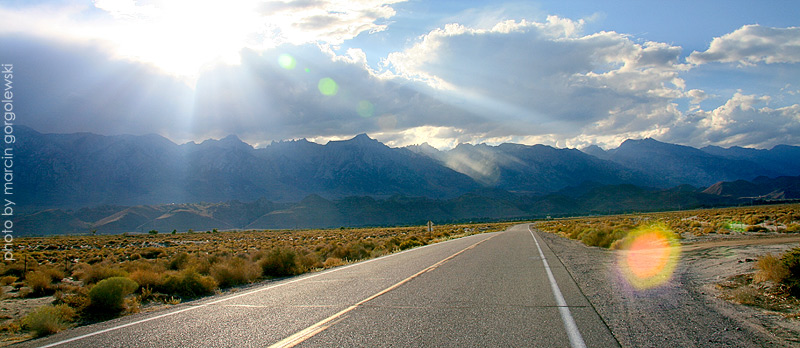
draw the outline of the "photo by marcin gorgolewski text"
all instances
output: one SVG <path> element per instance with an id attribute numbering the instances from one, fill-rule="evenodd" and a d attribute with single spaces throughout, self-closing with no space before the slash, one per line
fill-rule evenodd
<path id="1" fill-rule="evenodd" d="M 3 139 L 4 147 L 2 155 L 3 167 L 3 192 L 4 196 L 2 213 L 3 253 L 3 257 L 5 261 L 15 261 L 13 252 L 14 246 L 14 237 L 13 233 L 14 229 L 13 220 L 15 203 L 13 199 L 14 189 L 14 146 L 16 139 L 14 132 L 14 123 L 16 119 L 16 115 L 14 109 L 14 93 L 13 88 L 14 68 L 13 64 L 2 64 L 0 67 L 0 72 L 4 81 L 4 89 L 2 95 L 2 105 L 4 116 Z"/>

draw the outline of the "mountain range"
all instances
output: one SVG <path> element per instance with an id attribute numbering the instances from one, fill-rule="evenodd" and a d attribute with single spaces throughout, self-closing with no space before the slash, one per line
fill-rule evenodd
<path id="1" fill-rule="evenodd" d="M 234 136 L 179 145 L 157 135 L 42 134 L 30 128 L 17 125 L 14 162 L 18 228 L 32 234 L 63 233 L 84 233 L 91 229 L 109 233 L 155 229 L 260 228 L 281 228 L 403 224 L 436 219 L 446 221 L 523 217 L 734 204 L 742 197 L 765 199 L 794 199 L 798 190 L 795 177 L 800 175 L 800 147 L 781 145 L 768 150 L 743 148 L 693 147 L 665 143 L 650 139 L 624 141 L 617 149 L 604 150 L 595 146 L 580 150 L 537 145 L 503 144 L 497 146 L 463 144 L 444 152 L 425 144 L 393 149 L 363 134 L 350 139 L 322 145 L 303 140 L 275 142 L 264 148 L 254 148 Z"/>
<path id="2" fill-rule="evenodd" d="M 370 226 L 420 225 L 431 219 L 437 223 L 522 219 L 651 211 L 673 210 L 800 200 L 800 176 L 770 179 L 763 176 L 751 181 L 720 182 L 704 190 L 686 185 L 665 189 L 645 188 L 629 184 L 606 185 L 590 182 L 545 195 L 527 195 L 511 193 L 500 189 L 482 189 L 450 199 L 437 199 L 397 195 L 386 198 L 375 198 L 368 196 L 354 196 L 330 200 L 314 194 L 294 203 L 278 203 L 262 199 L 247 203 L 236 201 L 213 203 L 194 203 L 128 206 L 106 205 L 74 210 L 49 209 L 21 215 L 14 223 L 21 235 L 84 234 L 94 231 L 102 234 L 157 231 L 210 231 L 214 229 L 227 230 L 323 228 Z"/>

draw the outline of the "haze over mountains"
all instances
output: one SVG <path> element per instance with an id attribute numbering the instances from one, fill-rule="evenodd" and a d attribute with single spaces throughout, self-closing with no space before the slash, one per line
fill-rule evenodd
<path id="1" fill-rule="evenodd" d="M 17 226 L 32 233 L 84 233 L 92 228 L 104 232 L 138 231 L 150 226 L 162 230 L 249 228 L 283 228 L 416 223 L 430 219 L 449 220 L 525 217 L 564 214 L 593 213 L 729 204 L 742 196 L 781 199 L 797 198 L 797 178 L 775 178 L 800 176 L 800 147 L 783 145 L 767 150 L 709 147 L 701 149 L 664 143 L 650 139 L 625 141 L 619 148 L 606 151 L 596 147 L 579 150 L 537 145 L 504 144 L 497 146 L 463 144 L 449 151 L 440 151 L 425 144 L 393 149 L 363 134 L 352 139 L 320 145 L 303 140 L 280 142 L 257 150 L 233 136 L 222 139 L 178 145 L 160 136 L 104 136 L 86 133 L 66 134 L 43 134 L 22 126 L 16 129 L 20 141 L 15 152 L 16 188 L 21 214 Z"/>

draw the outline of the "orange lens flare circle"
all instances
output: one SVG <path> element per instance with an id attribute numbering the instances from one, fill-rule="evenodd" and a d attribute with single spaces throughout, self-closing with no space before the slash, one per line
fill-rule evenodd
<path id="1" fill-rule="evenodd" d="M 656 287 L 664 284 L 672 277 L 680 256 L 680 245 L 675 234 L 662 226 L 647 226 L 633 231 L 623 240 L 618 262 L 622 272 L 628 282 L 636 288 L 642 290 Z"/>

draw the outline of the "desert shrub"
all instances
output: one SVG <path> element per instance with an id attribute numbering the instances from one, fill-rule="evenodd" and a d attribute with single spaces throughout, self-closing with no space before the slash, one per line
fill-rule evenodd
<path id="1" fill-rule="evenodd" d="M 298 263 L 297 255 L 295 251 L 287 248 L 273 248 L 258 262 L 262 269 L 262 275 L 267 276 L 278 277 L 294 275 L 302 273 L 301 267 Z"/>
<path id="2" fill-rule="evenodd" d="M 783 283 L 787 286 L 791 294 L 797 297 L 800 297 L 800 248 L 794 248 L 782 256 L 781 260 L 787 269 L 789 273 Z"/>
<path id="3" fill-rule="evenodd" d="M 713 233 L 717 232 L 715 228 L 710 226 L 706 226 L 700 230 L 700 235 L 705 235 Z"/>
<path id="4" fill-rule="evenodd" d="M 58 282 L 60 282 L 65 276 L 64 272 L 61 270 L 56 268 L 48 267 L 42 267 L 36 270 L 36 271 L 47 275 L 53 283 Z"/>
<path id="5" fill-rule="evenodd" d="M 217 287 L 217 284 L 214 278 L 207 276 L 203 276 L 193 269 L 188 269 L 175 273 L 169 274 L 165 277 L 165 281 L 162 289 L 165 293 L 179 296 L 185 298 L 192 298 L 212 294 Z"/>
<path id="6" fill-rule="evenodd" d="M 19 278 L 15 276 L 2 276 L 4 277 L 0 278 L 0 285 L 9 285 L 17 281 Z"/>
<path id="7" fill-rule="evenodd" d="M 128 313 L 139 313 L 141 309 L 141 301 L 140 297 L 134 296 L 132 297 L 128 297 L 124 299 L 124 303 L 123 306 Z"/>
<path id="8" fill-rule="evenodd" d="M 297 262 L 301 270 L 306 270 L 323 267 L 323 263 L 318 255 L 310 251 L 306 250 L 305 251 L 297 253 Z"/>
<path id="9" fill-rule="evenodd" d="M 229 287 L 252 282 L 260 277 L 262 271 L 256 263 L 237 257 L 235 257 L 225 262 L 220 262 L 213 265 L 210 270 L 210 275 L 216 280 L 220 287 Z"/>
<path id="10" fill-rule="evenodd" d="M 84 288 L 80 288 L 73 293 L 63 292 L 58 292 L 54 295 L 55 299 L 54 304 L 64 304 L 72 308 L 77 312 L 81 312 L 88 307 L 92 303 L 88 295 L 88 291 Z"/>
<path id="11" fill-rule="evenodd" d="M 769 229 L 763 226 L 759 225 L 750 225 L 745 228 L 746 233 L 747 232 L 765 232 L 769 231 Z"/>
<path id="12" fill-rule="evenodd" d="M 25 274 L 25 265 L 21 262 L 14 263 L 8 264 L 3 267 L 2 275 L 7 276 L 15 276 L 19 278 L 23 277 Z"/>
<path id="13" fill-rule="evenodd" d="M 48 295 L 52 293 L 54 289 L 53 289 L 51 277 L 45 272 L 41 271 L 35 271 L 26 273 L 25 281 L 31 289 L 33 296 L 41 296 Z"/>
<path id="14" fill-rule="evenodd" d="M 147 247 L 148 248 L 143 248 L 140 252 L 141 257 L 148 259 L 156 259 L 163 256 L 164 252 L 163 248 L 159 248 Z"/>
<path id="15" fill-rule="evenodd" d="M 184 264 L 183 269 L 191 269 L 201 274 L 209 274 L 211 266 L 217 261 L 217 257 L 212 255 L 194 255 L 188 259 L 188 261 Z"/>
<path id="16" fill-rule="evenodd" d="M 23 327 L 32 331 L 38 337 L 44 336 L 58 332 L 67 328 L 75 316 L 75 310 L 64 304 L 59 305 L 49 305 L 38 308 L 24 317 L 22 321 Z"/>
<path id="17" fill-rule="evenodd" d="M 424 243 L 414 238 L 403 241 L 401 244 L 400 242 L 399 249 L 404 250 L 416 247 L 422 246 L 425 244 Z"/>
<path id="18" fill-rule="evenodd" d="M 751 225 L 756 225 L 761 223 L 765 220 L 765 216 L 759 215 L 750 215 L 741 220 L 746 224 Z"/>
<path id="19" fill-rule="evenodd" d="M 128 277 L 132 280 L 136 282 L 142 288 L 148 287 L 152 289 L 158 288 L 162 286 L 165 282 L 163 274 L 152 270 L 146 269 L 137 269 L 131 273 Z"/>
<path id="20" fill-rule="evenodd" d="M 123 308 L 124 300 L 126 296 L 131 294 L 140 286 L 134 281 L 125 277 L 110 277 L 99 282 L 89 291 L 90 305 L 91 312 L 105 314 L 114 314 L 120 312 Z"/>
<path id="21" fill-rule="evenodd" d="M 181 252 L 172 257 L 168 265 L 168 269 L 173 270 L 179 270 L 185 268 L 189 260 L 189 255 L 185 252 Z"/>
<path id="22" fill-rule="evenodd" d="M 398 246 L 401 244 L 401 240 L 395 236 L 389 239 L 384 242 L 384 247 L 389 250 L 393 250 L 400 247 Z"/>
<path id="23" fill-rule="evenodd" d="M 772 254 L 767 254 L 759 259 L 755 266 L 757 270 L 754 276 L 754 281 L 757 282 L 771 281 L 779 284 L 784 282 L 789 275 L 789 270 L 779 257 Z"/>
<path id="24" fill-rule="evenodd" d="M 603 237 L 598 229 L 591 229 L 579 234 L 579 240 L 585 244 L 589 246 L 599 246 Z"/>
<path id="25" fill-rule="evenodd" d="M 749 286 L 742 286 L 732 291 L 731 296 L 733 300 L 741 304 L 746 305 L 757 305 L 759 295 L 757 290 Z"/>
<path id="26" fill-rule="evenodd" d="M 796 233 L 800 232 L 800 224 L 790 224 L 786 227 L 785 232 L 790 233 Z"/>
<path id="27" fill-rule="evenodd" d="M 342 259 L 334 257 L 328 257 L 323 264 L 323 267 L 328 268 L 344 265 L 345 263 Z"/>
<path id="28" fill-rule="evenodd" d="M 373 258 L 374 258 L 386 255 L 390 253 L 390 251 L 383 246 L 378 246 L 371 251 L 369 256 Z"/>
<path id="29" fill-rule="evenodd" d="M 14 334 L 20 331 L 21 329 L 19 321 L 6 321 L 5 323 L 1 324 L 0 325 L 0 332 L 11 333 L 9 334 Z"/>
<path id="30" fill-rule="evenodd" d="M 25 298 L 29 297 L 32 293 L 32 291 L 30 287 L 22 287 L 18 289 L 17 297 L 21 298 Z"/>
<path id="31" fill-rule="evenodd" d="M 81 264 L 77 270 L 72 275 L 87 284 L 93 284 L 108 278 L 117 277 L 124 277 L 129 276 L 127 272 L 117 266 L 110 266 L 105 263 L 101 263 L 92 265 L 85 264 Z"/>
<path id="32" fill-rule="evenodd" d="M 338 258 L 350 260 L 357 260 L 366 258 L 370 253 L 362 242 L 356 242 L 354 243 L 349 243 L 346 245 L 337 247 L 333 252 L 333 256 Z"/>

